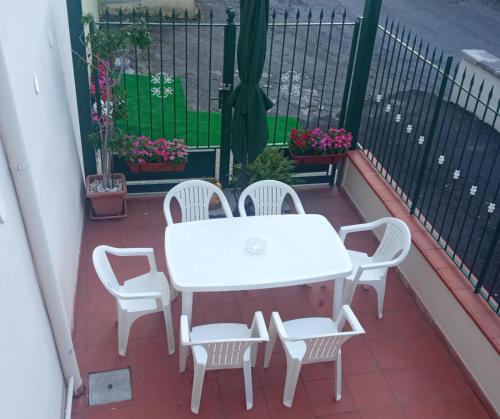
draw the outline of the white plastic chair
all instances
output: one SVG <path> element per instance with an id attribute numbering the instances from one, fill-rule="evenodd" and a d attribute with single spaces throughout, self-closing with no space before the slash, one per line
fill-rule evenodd
<path id="1" fill-rule="evenodd" d="M 126 355 L 129 332 L 134 321 L 146 314 L 163 311 L 165 321 L 169 354 L 173 354 L 175 350 L 175 342 L 171 310 L 171 300 L 169 284 L 163 272 L 158 271 L 152 248 L 116 248 L 104 245 L 100 245 L 93 250 L 93 264 L 98 275 L 105 288 L 116 298 L 118 319 L 118 353 L 122 356 Z M 151 271 L 147 273 L 125 281 L 123 285 L 120 285 L 113 271 L 108 259 L 107 254 L 118 256 L 147 256 Z"/>
<path id="2" fill-rule="evenodd" d="M 341 400 L 341 347 L 343 343 L 353 336 L 366 333 L 348 305 L 344 305 L 335 320 L 325 317 L 302 318 L 283 322 L 277 312 L 272 312 L 269 334 L 269 341 L 266 345 L 265 353 L 264 368 L 268 367 L 278 335 L 284 347 L 287 361 L 287 367 L 283 400 L 283 404 L 288 407 L 292 406 L 295 391 L 302 364 L 336 361 L 336 400 Z M 343 332 L 339 330 L 338 324 L 343 323 L 346 318 L 352 330 Z"/>
<path id="3" fill-rule="evenodd" d="M 181 212 L 181 222 L 205 220 L 209 219 L 209 206 L 211 198 L 215 194 L 219 199 L 226 217 L 232 217 L 233 215 L 226 197 L 222 191 L 215 185 L 206 181 L 200 180 L 189 180 L 180 183 L 171 189 L 167 194 L 164 200 L 163 209 L 167 225 L 173 224 L 173 220 L 170 209 L 172 199 L 176 198 L 180 206 Z"/>
<path id="4" fill-rule="evenodd" d="M 291 196 L 293 203 L 298 214 L 306 214 L 297 193 L 288 184 L 273 180 L 263 180 L 250 185 L 241 193 L 238 204 L 239 213 L 242 217 L 247 216 L 245 209 L 245 202 L 248 196 L 252 200 L 255 210 L 255 216 L 270 215 L 278 215 L 282 213 L 282 208 L 284 200 L 287 195 Z"/>
<path id="5" fill-rule="evenodd" d="M 253 407 L 253 397 L 251 368 L 255 366 L 258 343 L 269 340 L 265 322 L 262 314 L 259 310 L 254 316 L 252 325 L 249 329 L 246 324 L 228 323 L 210 324 L 193 327 L 189 332 L 189 321 L 186 315 L 181 315 L 180 333 L 181 345 L 190 346 L 192 350 L 194 365 L 194 372 L 191 403 L 191 411 L 198 414 L 205 371 L 212 370 L 235 368 L 242 368 L 244 377 L 246 401 L 247 410 Z M 185 363 L 181 368 L 182 373 L 185 369 Z"/>
<path id="6" fill-rule="evenodd" d="M 377 294 L 378 308 L 378 319 L 382 318 L 387 274 L 388 268 L 396 266 L 402 262 L 408 254 L 411 246 L 411 234 L 407 225 L 399 219 L 390 217 L 386 217 L 369 223 L 341 227 L 339 233 L 341 240 L 345 241 L 346 235 L 355 232 L 370 231 L 385 226 L 385 231 L 382 239 L 378 247 L 372 256 L 357 251 L 347 250 L 353 265 L 353 273 L 346 278 L 343 295 L 343 304 L 351 304 L 356 287 L 358 283 L 364 286 L 372 286 L 375 290 Z"/>

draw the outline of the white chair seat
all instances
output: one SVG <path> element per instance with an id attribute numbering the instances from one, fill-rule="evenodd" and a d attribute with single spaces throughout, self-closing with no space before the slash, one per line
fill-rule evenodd
<path id="1" fill-rule="evenodd" d="M 337 323 L 330 318 L 324 317 L 311 317 L 309 318 L 301 318 L 283 322 L 283 324 L 287 333 L 288 337 L 293 338 L 315 335 L 319 335 L 337 332 Z"/>
<path id="2" fill-rule="evenodd" d="M 345 278 L 352 281 L 353 281 L 360 265 L 375 263 L 376 261 L 365 253 L 360 252 L 351 250 L 347 250 L 349 256 L 351 260 L 353 266 L 353 270 L 351 275 Z M 387 271 L 387 268 L 377 268 L 375 269 L 367 270 L 363 271 L 359 279 L 359 282 L 375 281 L 383 279 Z"/>
<path id="3" fill-rule="evenodd" d="M 122 290 L 129 293 L 140 292 L 162 292 L 162 305 L 168 305 L 170 301 L 170 288 L 166 277 L 163 272 L 150 272 L 131 279 L 124 282 Z M 163 310 L 163 307 L 159 307 L 156 299 L 148 299 L 132 300 L 119 300 L 121 308 L 129 312 L 149 311 L 153 312 Z"/>
<path id="4" fill-rule="evenodd" d="M 245 324 L 231 323 L 221 323 L 219 324 L 210 324 L 193 327 L 191 331 L 191 340 L 196 341 L 224 340 L 227 339 L 245 339 L 251 337 L 252 331 Z"/>

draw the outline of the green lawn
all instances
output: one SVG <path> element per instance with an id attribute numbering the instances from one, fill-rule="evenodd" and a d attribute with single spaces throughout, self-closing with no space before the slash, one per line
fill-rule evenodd
<path id="1" fill-rule="evenodd" d="M 173 83 L 165 86 L 175 86 L 175 119 L 174 115 L 174 95 L 169 95 L 163 98 L 150 94 L 150 83 L 148 76 L 144 75 L 125 75 L 122 84 L 126 84 L 128 108 L 128 133 L 139 135 L 148 135 L 155 139 L 160 137 L 171 138 L 175 136 L 179 138 L 184 138 L 190 146 L 214 146 L 220 144 L 221 113 L 192 110 L 188 109 L 186 119 L 186 101 L 182 79 L 176 78 Z M 289 131 L 297 125 L 297 119 L 293 117 L 277 116 L 268 116 L 268 122 L 270 143 L 273 143 L 274 133 L 276 124 L 276 143 L 282 143 L 287 141 Z M 127 131 L 127 122 L 118 120 L 117 126 Z M 155 84 L 151 84 L 152 88 L 156 87 Z"/>

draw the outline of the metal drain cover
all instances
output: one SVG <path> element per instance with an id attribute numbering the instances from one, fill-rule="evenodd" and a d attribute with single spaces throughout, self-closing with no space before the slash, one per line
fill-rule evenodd
<path id="1" fill-rule="evenodd" d="M 88 393 L 90 406 L 122 401 L 129 400 L 132 398 L 130 368 L 121 369 L 92 373 L 89 374 L 89 389 Z"/>

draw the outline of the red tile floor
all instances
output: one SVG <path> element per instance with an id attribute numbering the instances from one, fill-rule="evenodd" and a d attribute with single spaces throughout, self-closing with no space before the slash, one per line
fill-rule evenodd
<path id="1" fill-rule="evenodd" d="M 342 400 L 336 403 L 333 398 L 333 364 L 305 365 L 302 370 L 292 409 L 286 408 L 281 403 L 285 373 L 285 358 L 282 350 L 275 350 L 269 370 L 262 370 L 263 344 L 259 350 L 257 366 L 253 373 L 254 407 L 249 411 L 245 410 L 242 372 L 238 370 L 211 372 L 206 374 L 199 418 L 336 418 L 340 419 L 379 418 L 477 418 L 489 417 L 444 345 L 399 279 L 395 271 L 389 273 L 383 320 L 377 320 L 375 293 L 371 290 L 358 289 L 352 307 L 366 331 L 366 335 L 350 339 L 343 349 L 343 378 Z M 149 315 L 138 320 L 132 328 L 126 358 L 117 354 L 117 327 L 114 301 L 98 280 L 91 263 L 91 251 L 99 244 L 128 247 L 154 247 L 160 269 L 166 270 L 163 244 L 165 223 L 163 218 L 161 197 L 141 197 L 128 200 L 128 218 L 115 221 L 85 222 L 76 301 L 74 339 L 79 363 L 86 384 L 89 372 L 130 367 L 132 380 L 133 400 L 89 408 L 86 394 L 74 400 L 73 419 L 173 419 L 195 417 L 190 411 L 192 365 L 185 374 L 179 374 L 177 352 L 172 357 L 167 354 L 166 334 L 162 314 Z M 331 315 L 332 283 L 321 283 L 308 288 L 303 286 L 244 292 L 195 294 L 193 324 L 212 322 L 250 322 L 255 311 L 262 310 L 267 322 L 273 309 L 279 311 L 283 319 L 319 315 Z M 361 221 L 359 214 L 343 192 L 326 188 L 303 190 L 300 195 L 307 212 L 324 214 L 336 228 Z M 141 257 L 113 261 L 122 280 L 144 272 L 146 265 Z M 377 243 L 371 235 L 360 235 L 349 240 L 348 247 L 359 249 L 373 249 Z M 173 303 L 174 320 L 180 318 L 180 298 Z M 176 339 L 178 343 L 178 325 L 176 321 Z"/>

